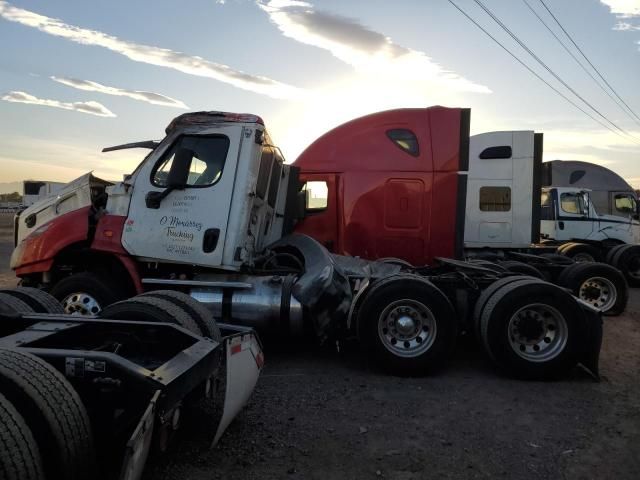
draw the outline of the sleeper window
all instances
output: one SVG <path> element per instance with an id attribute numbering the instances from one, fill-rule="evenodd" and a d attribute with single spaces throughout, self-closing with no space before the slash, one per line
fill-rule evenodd
<path id="1" fill-rule="evenodd" d="M 481 187 L 479 191 L 479 206 L 481 211 L 492 212 L 505 212 L 511 210 L 511 191 L 510 187 L 503 187 L 489 186 L 487 187 Z"/>

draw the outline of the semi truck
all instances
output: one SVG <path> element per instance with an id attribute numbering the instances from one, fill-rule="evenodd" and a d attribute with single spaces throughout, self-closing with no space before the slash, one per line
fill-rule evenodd
<path id="1" fill-rule="evenodd" d="M 556 245 L 540 244 L 542 161 L 543 135 L 530 131 L 490 132 L 469 137 L 470 114 L 464 110 L 460 127 L 455 128 L 433 113 L 442 111 L 432 107 L 425 109 L 401 109 L 375 113 L 348 122 L 326 133 L 310 145 L 293 163 L 301 170 L 300 177 L 308 197 L 305 217 L 295 229 L 316 238 L 333 252 L 371 259 L 396 258 L 414 265 L 432 264 L 437 257 L 470 258 L 477 262 L 499 261 L 502 267 L 553 281 L 573 290 L 576 295 L 611 314 L 620 313 L 627 302 L 627 286 L 617 269 L 600 264 L 567 268 L 568 258 L 555 255 Z M 553 187 L 545 191 L 557 194 L 558 189 Z M 620 265 L 628 275 L 628 266 Z M 571 226 L 566 220 L 561 226 Z"/>
<path id="2" fill-rule="evenodd" d="M 557 377 L 580 362 L 596 373 L 601 337 L 600 308 L 572 296 L 568 291 L 549 282 L 486 265 L 455 259 L 462 244 L 465 205 L 460 164 L 468 160 L 468 109 L 434 107 L 418 111 L 432 120 L 419 131 L 427 144 L 413 145 L 400 124 L 392 136 L 362 134 L 371 140 L 369 150 L 429 152 L 430 171 L 422 171 L 417 179 L 414 154 L 400 160 L 406 172 L 388 180 L 389 188 L 379 187 L 380 175 L 374 171 L 355 173 L 354 180 L 371 187 L 369 195 L 386 200 L 386 211 L 375 203 L 355 202 L 348 240 L 367 244 L 371 232 L 360 228 L 357 218 L 380 218 L 403 234 L 385 240 L 391 255 L 399 256 L 398 242 L 407 245 L 405 231 L 415 232 L 409 239 L 429 252 L 434 264 L 419 268 L 394 259 L 369 260 L 352 256 L 332 254 L 325 248 L 333 237 L 312 237 L 293 231 L 307 222 L 328 217 L 320 204 L 306 205 L 307 192 L 300 183 L 299 167 L 286 164 L 279 149 L 272 141 L 260 116 L 220 112 L 198 112 L 181 115 L 169 124 L 162 142 L 144 141 L 110 148 L 145 148 L 150 150 L 136 170 L 114 185 L 87 174 L 63 188 L 58 196 L 35 205 L 15 217 L 16 246 L 10 263 L 23 284 L 45 289 L 61 301 L 67 313 L 113 317 L 134 308 L 126 298 L 159 288 L 183 291 L 207 306 L 220 321 L 253 327 L 260 332 L 285 339 L 310 334 L 323 341 L 357 338 L 372 361 L 398 375 L 420 375 L 445 365 L 461 331 L 475 334 L 492 360 L 503 370 L 523 378 Z M 431 188 L 430 203 L 420 208 L 406 203 L 405 195 L 422 195 L 425 184 Z M 349 184 L 336 179 L 335 183 L 346 196 Z M 557 264 L 554 269 L 576 272 L 572 266 Z"/>
<path id="3" fill-rule="evenodd" d="M 3 480 L 108 479 L 139 480 L 150 452 L 164 451 L 189 414 L 210 425 L 210 441 L 215 444 L 248 399 L 253 390 L 264 361 L 260 341 L 251 329 L 233 325 L 217 324 L 209 312 L 189 296 L 178 292 L 159 291 L 136 297 L 110 316 L 101 318 L 66 314 L 60 303 L 43 291 L 30 288 L 0 289 L 0 475 Z"/>

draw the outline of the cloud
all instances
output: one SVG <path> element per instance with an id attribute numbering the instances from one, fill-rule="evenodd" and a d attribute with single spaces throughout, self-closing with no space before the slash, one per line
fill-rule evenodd
<path id="1" fill-rule="evenodd" d="M 613 30 L 618 31 L 627 31 L 640 30 L 640 25 L 634 25 L 630 23 L 621 21 L 619 21 L 613 28 Z"/>
<path id="2" fill-rule="evenodd" d="M 55 100 L 45 99 L 41 99 L 22 91 L 11 91 L 0 98 L 3 100 L 10 102 L 46 106 L 75 111 L 88 114 L 104 117 L 115 117 L 117 116 L 103 105 L 95 101 L 81 102 L 63 102 Z"/>
<path id="3" fill-rule="evenodd" d="M 152 104 L 185 109 L 190 108 L 182 102 L 164 95 L 152 92 L 124 89 L 104 85 L 93 81 L 76 79 L 72 78 L 51 76 L 50 78 L 55 81 L 64 85 L 81 90 L 101 93 L 109 95 L 123 96 Z"/>
<path id="4" fill-rule="evenodd" d="M 243 89 L 277 98 L 293 98 L 298 97 L 303 93 L 300 89 L 265 77 L 248 74 L 234 69 L 226 65 L 213 62 L 198 56 L 194 56 L 164 48 L 140 44 L 120 39 L 102 32 L 83 28 L 65 23 L 60 20 L 41 15 L 30 11 L 15 7 L 5 1 L 0 0 L 0 16 L 7 20 L 37 29 L 48 34 L 64 38 L 77 43 L 85 45 L 99 46 L 120 54 L 134 61 L 173 69 L 187 74 L 211 78 Z"/>
<path id="5" fill-rule="evenodd" d="M 475 83 L 445 69 L 433 61 L 424 53 L 399 45 L 383 34 L 367 27 L 352 19 L 331 13 L 318 11 L 308 2 L 293 0 L 256 0 L 259 7 L 269 15 L 270 19 L 284 35 L 305 44 L 315 46 L 326 50 L 339 59 L 361 71 L 366 71 L 376 75 L 393 76 L 398 78 L 434 82 L 456 90 L 483 93 L 492 93 L 488 87 Z"/>
<path id="6" fill-rule="evenodd" d="M 627 18 L 631 17 L 640 16 L 640 0 L 600 0 L 604 4 L 608 6 L 612 14 L 614 14 L 620 18 Z"/>

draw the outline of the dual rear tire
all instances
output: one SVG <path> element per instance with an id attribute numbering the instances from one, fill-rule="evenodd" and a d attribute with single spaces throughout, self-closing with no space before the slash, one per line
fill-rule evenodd
<path id="1" fill-rule="evenodd" d="M 577 364 L 583 347 L 586 318 L 582 308 L 570 293 L 550 283 L 534 278 L 513 277 L 496 282 L 485 291 L 478 300 L 474 314 L 476 333 L 487 354 L 497 366 L 512 376 L 528 379 L 553 379 L 565 374 Z"/>

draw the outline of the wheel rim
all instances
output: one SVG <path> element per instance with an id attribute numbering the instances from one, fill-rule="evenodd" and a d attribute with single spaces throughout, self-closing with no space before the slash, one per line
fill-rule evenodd
<path id="1" fill-rule="evenodd" d="M 608 279 L 601 277 L 593 277 L 584 281 L 580 286 L 578 294 L 579 298 L 599 309 L 606 311 L 613 307 L 617 300 L 617 290 L 614 284 Z"/>
<path id="2" fill-rule="evenodd" d="M 591 263 L 595 262 L 595 258 L 591 254 L 584 252 L 580 252 L 582 253 L 578 253 L 572 257 L 575 262 L 582 263 Z"/>
<path id="3" fill-rule="evenodd" d="M 422 303 L 411 299 L 401 299 L 393 302 L 386 307 L 380 315 L 378 321 L 378 335 L 385 348 L 395 355 L 402 357 L 416 357 L 430 349 L 434 342 L 437 334 L 437 327 L 435 318 L 431 310 Z"/>
<path id="4" fill-rule="evenodd" d="M 102 309 L 98 301 L 91 295 L 85 292 L 75 292 L 66 296 L 61 303 L 65 312 L 65 313 L 73 315 L 92 316 L 97 315 Z"/>
<path id="5" fill-rule="evenodd" d="M 561 313 L 557 309 L 545 304 L 535 303 L 524 306 L 513 314 L 508 324 L 509 343 L 514 352 L 519 356 L 529 361 L 536 362 L 543 362 L 551 360 L 560 354 L 566 345 L 568 334 L 568 329 L 566 321 Z"/>

